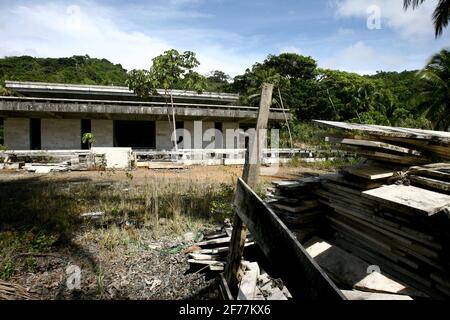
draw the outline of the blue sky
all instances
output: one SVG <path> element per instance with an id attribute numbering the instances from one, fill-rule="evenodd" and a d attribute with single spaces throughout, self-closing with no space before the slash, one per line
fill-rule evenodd
<path id="1" fill-rule="evenodd" d="M 321 67 L 364 73 L 373 73 L 379 70 L 398 71 L 421 68 L 432 54 L 450 45 L 450 30 L 446 30 L 441 38 L 435 40 L 431 17 L 436 0 L 428 0 L 419 10 L 404 12 L 401 0 L 299 0 L 255 1 L 209 0 L 91 1 L 6 1 L 0 0 L 0 56 L 28 54 L 33 56 L 52 57 L 70 56 L 76 54 L 88 54 L 93 57 L 105 58 L 115 63 L 120 63 L 126 68 L 148 68 L 153 57 L 170 48 L 195 51 L 201 63 L 199 71 L 203 73 L 216 69 L 222 70 L 233 76 L 242 73 L 256 61 L 261 61 L 269 54 L 292 52 L 314 57 Z"/>

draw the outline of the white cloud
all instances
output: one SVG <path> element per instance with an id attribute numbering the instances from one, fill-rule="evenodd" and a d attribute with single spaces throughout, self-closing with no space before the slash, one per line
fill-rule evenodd
<path id="1" fill-rule="evenodd" d="M 369 18 L 368 8 L 375 5 L 379 7 L 381 12 L 381 24 L 382 28 L 388 27 L 394 29 L 402 36 L 406 38 L 417 37 L 432 37 L 434 33 L 434 28 L 432 22 L 432 15 L 436 2 L 432 1 L 426 1 L 415 10 L 410 9 L 406 11 L 403 8 L 403 1 L 397 0 L 338 0 L 336 3 L 338 17 L 356 17 Z"/>
<path id="2" fill-rule="evenodd" d="M 399 65 L 406 65 L 404 59 L 398 56 L 389 55 L 380 53 L 371 47 L 367 46 L 364 42 L 360 41 L 342 50 L 332 57 L 319 62 L 320 66 L 325 68 L 336 69 L 363 74 L 373 74 L 377 71 L 384 70 L 388 71 L 397 69 Z"/>
<path id="3" fill-rule="evenodd" d="M 255 61 L 261 58 L 259 55 L 237 50 L 229 47 L 230 40 L 234 40 L 235 45 L 246 41 L 233 34 L 214 30 L 195 29 L 191 30 L 171 29 L 166 26 L 162 26 L 154 31 L 137 31 L 132 21 L 127 22 L 119 11 L 90 2 L 62 3 L 46 2 L 42 4 L 29 3 L 13 6 L 0 5 L 0 37 L 2 41 L 0 48 L 0 56 L 28 54 L 29 55 L 47 57 L 59 57 L 88 54 L 93 57 L 105 58 L 115 63 L 121 63 L 126 69 L 141 68 L 149 68 L 152 58 L 166 50 L 172 48 L 195 51 L 198 55 L 201 65 L 198 71 L 205 72 L 215 69 L 223 70 L 233 76 L 242 72 Z M 172 0 L 173 5 L 185 5 L 191 2 L 197 2 L 202 0 Z"/>
<path id="4" fill-rule="evenodd" d="M 284 47 L 279 50 L 279 53 L 295 53 L 300 55 L 302 54 L 302 50 L 300 48 L 293 46 L 286 46 L 288 47 Z"/>

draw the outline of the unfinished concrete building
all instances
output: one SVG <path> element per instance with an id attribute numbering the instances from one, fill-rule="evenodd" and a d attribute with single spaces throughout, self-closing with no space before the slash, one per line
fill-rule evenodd
<path id="1" fill-rule="evenodd" d="M 82 134 L 90 132 L 95 136 L 95 147 L 130 147 L 134 150 L 169 150 L 173 148 L 171 137 L 173 129 L 171 108 L 166 101 L 167 97 L 162 90 L 156 95 L 144 100 L 139 98 L 126 87 L 68 84 L 6 81 L 5 87 L 17 95 L 0 97 L 0 123 L 4 128 L 4 145 L 11 150 L 54 150 L 87 149 L 87 145 L 82 143 Z M 178 129 L 185 128 L 193 135 L 195 130 L 205 131 L 213 128 L 224 133 L 221 137 L 199 145 L 194 145 L 193 139 L 183 141 L 183 137 L 178 137 L 180 148 L 191 149 L 204 148 L 212 142 L 216 149 L 226 148 L 227 144 L 225 132 L 229 129 L 246 129 L 256 121 L 258 108 L 239 105 L 239 95 L 233 94 L 205 92 L 201 94 L 190 91 L 173 90 L 175 122 Z M 272 123 L 285 121 L 287 110 L 272 109 L 269 118 Z M 195 121 L 201 121 L 201 129 L 198 125 Z"/>

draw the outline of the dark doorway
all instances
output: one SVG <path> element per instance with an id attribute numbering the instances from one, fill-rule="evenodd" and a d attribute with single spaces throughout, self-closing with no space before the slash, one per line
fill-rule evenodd
<path id="1" fill-rule="evenodd" d="M 176 121 L 176 127 L 177 131 L 179 129 L 184 129 L 184 121 Z M 177 134 L 177 145 L 181 143 L 184 139 L 183 135 L 178 136 Z"/>
<path id="2" fill-rule="evenodd" d="M 245 134 L 246 132 L 247 134 L 247 130 L 251 129 L 255 129 L 256 128 L 256 124 L 244 123 L 239 123 L 239 129 L 243 130 Z M 246 133 L 245 138 L 245 144 L 244 146 L 246 150 L 249 146 L 249 140 L 250 138 Z"/>
<path id="3" fill-rule="evenodd" d="M 114 121 L 114 147 L 130 147 L 136 149 L 154 149 L 156 144 L 155 138 L 156 134 L 155 129 L 155 121 Z"/>
<path id="4" fill-rule="evenodd" d="M 41 148 L 41 119 L 36 118 L 32 118 L 31 120 L 30 118 L 30 149 L 33 150 L 40 150 Z"/>
<path id="5" fill-rule="evenodd" d="M 215 122 L 214 126 L 215 126 L 216 133 L 215 140 L 215 148 L 218 149 L 222 149 L 223 147 L 223 126 L 222 122 Z"/>
<path id="6" fill-rule="evenodd" d="M 83 135 L 86 133 L 92 133 L 91 130 L 91 120 L 87 119 L 82 119 L 81 122 L 81 138 L 83 138 Z M 86 143 L 82 143 L 81 141 L 81 147 L 84 151 L 85 150 L 89 149 L 89 145 L 86 141 Z"/>

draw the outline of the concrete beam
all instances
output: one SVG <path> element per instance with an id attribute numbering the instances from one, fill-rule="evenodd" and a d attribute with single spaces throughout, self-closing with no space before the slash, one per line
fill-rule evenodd
<path id="1" fill-rule="evenodd" d="M 38 113 L 46 113 L 50 112 L 61 115 L 63 117 L 70 114 L 75 115 L 79 114 L 87 115 L 91 115 L 95 117 L 108 119 L 110 116 L 112 120 L 116 116 L 138 117 L 145 116 L 157 118 L 162 117 L 167 115 L 167 107 L 148 104 L 132 104 L 134 105 L 107 103 L 95 103 L 85 102 L 81 100 L 77 102 L 66 102 L 34 100 L 25 100 L 22 98 L 0 97 L 0 114 L 7 115 L 10 113 L 17 115 L 22 113 L 26 117 L 34 116 Z M 241 120 L 251 120 L 255 121 L 257 116 L 257 110 L 251 108 L 231 106 L 209 107 L 205 107 L 201 105 L 190 105 L 188 106 L 178 106 L 174 108 L 176 116 L 194 119 L 211 118 L 237 121 Z M 284 121 L 284 116 L 282 112 L 276 111 L 272 111 L 268 118 L 273 121 Z"/>

